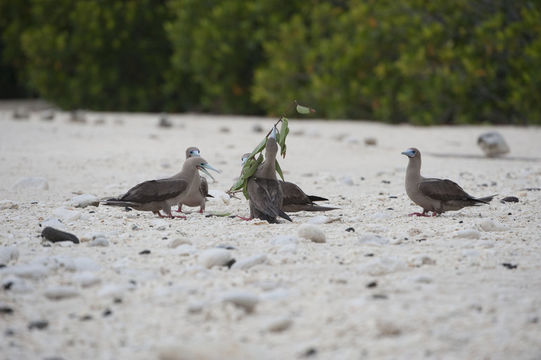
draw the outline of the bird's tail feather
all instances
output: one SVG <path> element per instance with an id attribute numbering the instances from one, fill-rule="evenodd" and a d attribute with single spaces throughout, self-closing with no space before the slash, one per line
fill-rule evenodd
<path id="1" fill-rule="evenodd" d="M 486 204 L 489 204 L 496 195 L 492 195 L 490 196 L 479 198 L 475 198 L 473 199 L 474 201 Z"/>
<path id="2" fill-rule="evenodd" d="M 111 198 L 100 202 L 104 205 L 126 207 L 135 206 L 136 204 L 132 202 L 125 201 L 119 200 L 115 198 Z"/>
<path id="3" fill-rule="evenodd" d="M 292 222 L 292 220 L 286 213 L 281 210 L 279 210 L 278 213 L 279 216 L 291 222 Z"/>
<path id="4" fill-rule="evenodd" d="M 315 202 L 313 201 L 328 201 L 328 199 L 326 198 L 321 197 L 313 195 L 309 195 L 308 197 L 311 201 Z"/>

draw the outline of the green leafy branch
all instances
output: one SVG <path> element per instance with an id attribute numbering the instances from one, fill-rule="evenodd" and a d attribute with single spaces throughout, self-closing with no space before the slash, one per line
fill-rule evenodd
<path id="1" fill-rule="evenodd" d="M 249 199 L 247 188 L 247 183 L 249 178 L 254 175 L 258 167 L 264 160 L 262 153 L 266 146 L 268 138 L 273 129 L 271 129 L 266 135 L 265 137 L 250 154 L 242 167 L 241 174 L 238 179 L 229 190 L 227 193 L 233 196 L 236 193 L 242 191 L 246 199 Z M 287 135 L 289 134 L 288 118 L 286 117 L 286 113 L 292 110 L 293 105 L 299 114 L 306 114 L 315 113 L 314 109 L 298 104 L 295 99 L 288 108 L 282 115 L 278 121 L 273 126 L 274 129 L 279 124 L 281 124 L 276 140 L 280 148 L 280 153 L 283 158 L 285 158 L 287 149 L 286 142 Z M 284 180 L 283 173 L 277 159 L 275 165 L 276 170 L 282 180 Z"/>

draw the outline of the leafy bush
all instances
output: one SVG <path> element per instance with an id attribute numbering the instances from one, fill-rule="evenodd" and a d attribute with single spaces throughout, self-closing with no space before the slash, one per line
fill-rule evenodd
<path id="1" fill-rule="evenodd" d="M 407 121 L 419 124 L 491 122 L 496 123 L 541 123 L 540 108 L 535 99 L 540 89 L 540 70 L 534 64 L 539 64 L 541 31 L 541 14 L 533 2 L 511 2 L 503 0 L 489 2 L 462 0 L 444 3 L 410 0 L 401 2 L 387 2 L 377 1 L 353 2 L 347 7 L 319 3 L 309 13 L 296 16 L 282 28 L 278 39 L 264 43 L 265 50 L 270 56 L 268 63 L 257 69 L 253 99 L 269 111 L 293 96 L 317 105 L 324 115 L 333 118 L 372 118 L 393 122 Z"/>
<path id="2" fill-rule="evenodd" d="M 31 6 L 31 25 L 19 35 L 27 62 L 27 75 L 30 83 L 45 99 L 49 99 L 66 108 L 81 107 L 102 110 L 160 110 L 163 105 L 161 96 L 164 71 L 168 66 L 168 57 L 171 51 L 163 29 L 163 24 L 169 17 L 164 3 L 149 0 L 131 1 L 118 0 L 105 2 L 60 0 L 56 1 L 41 1 L 33 0 Z"/>

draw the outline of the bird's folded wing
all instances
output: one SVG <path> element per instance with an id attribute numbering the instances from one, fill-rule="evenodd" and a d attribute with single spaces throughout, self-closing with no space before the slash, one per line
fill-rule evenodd
<path id="1" fill-rule="evenodd" d="M 418 187 L 422 194 L 434 199 L 442 201 L 459 200 L 465 200 L 471 198 L 459 185 L 452 181 L 447 179 L 439 179 L 432 178 L 428 179 L 425 179 L 419 183 Z"/>
<path id="2" fill-rule="evenodd" d="M 280 209 L 277 205 L 280 192 L 280 185 L 277 180 L 260 178 L 251 179 L 248 183 L 248 193 L 251 201 L 255 208 L 259 211 L 272 217 L 280 216 Z"/>
<path id="3" fill-rule="evenodd" d="M 295 205 L 304 204 L 310 204 L 312 203 L 310 199 L 296 184 L 289 182 L 281 182 L 282 189 L 283 193 L 283 204 L 284 206 L 292 204 L 297 204 Z"/>
<path id="4" fill-rule="evenodd" d="M 188 187 L 188 183 L 184 180 L 163 179 L 161 180 L 154 180 L 146 181 L 137 185 L 132 188 L 125 194 L 119 200 L 137 203 L 144 203 L 167 200 L 176 197 Z"/>

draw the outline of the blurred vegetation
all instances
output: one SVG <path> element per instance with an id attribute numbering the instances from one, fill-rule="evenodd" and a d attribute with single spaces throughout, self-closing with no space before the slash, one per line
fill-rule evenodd
<path id="1" fill-rule="evenodd" d="M 521 0 L 459 0 L 444 2 L 421 0 L 305 1 L 209 0 L 104 0 L 100 1 L 38 0 L 0 0 L 0 57 L 2 96 L 34 93 L 67 109 L 80 108 L 104 110 L 157 111 L 200 111 L 221 113 L 278 115 L 293 98 L 316 107 L 319 117 L 369 119 L 395 123 L 434 124 L 486 123 L 541 124 L 541 103 L 537 99 L 541 91 L 541 2 Z"/>

